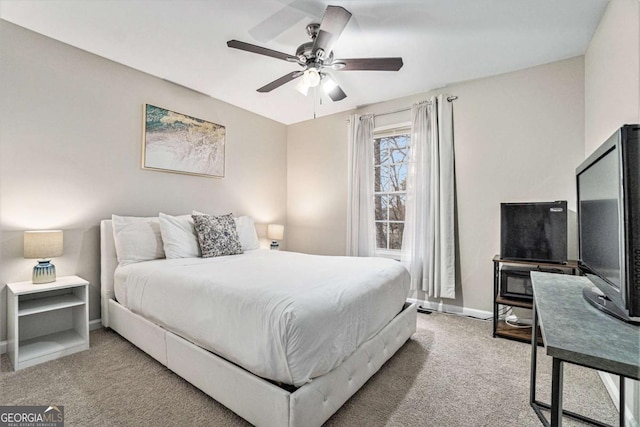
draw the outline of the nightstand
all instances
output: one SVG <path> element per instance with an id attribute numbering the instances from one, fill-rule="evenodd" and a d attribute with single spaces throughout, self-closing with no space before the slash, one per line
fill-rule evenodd
<path id="1" fill-rule="evenodd" d="M 88 288 L 89 282 L 77 276 L 64 276 L 51 283 L 34 285 L 31 281 L 11 283 L 7 284 L 8 292 L 8 352 L 14 371 L 81 351 L 89 348 L 88 305 Z"/>

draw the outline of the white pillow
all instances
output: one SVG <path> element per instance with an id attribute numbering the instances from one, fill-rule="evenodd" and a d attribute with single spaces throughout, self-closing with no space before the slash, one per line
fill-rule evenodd
<path id="1" fill-rule="evenodd" d="M 190 215 L 173 216 L 162 213 L 159 213 L 159 223 L 163 242 L 164 250 L 167 259 L 188 258 L 201 257 L 201 252 L 193 220 Z"/>
<path id="2" fill-rule="evenodd" d="M 259 249 L 259 242 L 253 218 L 249 216 L 242 216 L 240 217 L 234 217 L 239 238 L 243 251 L 250 250 Z M 207 215 L 203 213 L 195 210 L 191 212 L 194 215 Z"/>
<path id="3" fill-rule="evenodd" d="M 243 216 L 234 218 L 240 242 L 242 247 L 244 251 L 250 250 L 259 249 L 259 242 L 257 234 L 255 227 L 253 218 L 249 216 Z"/>
<path id="4" fill-rule="evenodd" d="M 146 261 L 165 257 L 159 223 L 159 217 L 132 217 L 112 215 L 113 227 L 115 244 L 118 261 L 120 265 L 124 265 L 132 263 Z"/>

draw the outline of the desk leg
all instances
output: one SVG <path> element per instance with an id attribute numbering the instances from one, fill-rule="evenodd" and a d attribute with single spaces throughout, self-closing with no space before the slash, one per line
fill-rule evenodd
<path id="1" fill-rule="evenodd" d="M 537 362 L 537 352 L 538 336 L 537 338 L 538 319 L 535 304 L 533 304 L 532 311 L 532 324 L 531 347 L 531 358 L 530 381 L 530 403 L 532 406 L 536 403 L 535 396 L 536 378 Z"/>
<path id="2" fill-rule="evenodd" d="M 494 287 L 493 296 L 493 326 L 492 335 L 495 339 L 496 336 L 498 319 L 498 309 L 499 307 L 496 301 L 497 296 L 498 292 L 499 268 L 499 264 L 494 260 L 494 272 L 493 283 Z"/>
<path id="3" fill-rule="evenodd" d="M 530 405 L 538 417 L 544 427 L 549 427 L 550 425 L 540 408 L 550 409 L 550 405 L 536 400 L 536 390 L 537 356 L 537 352 L 538 336 L 537 332 L 539 320 L 537 315 L 535 303 L 533 305 L 532 320 L 531 356 L 530 379 Z"/>
<path id="4" fill-rule="evenodd" d="M 552 385 L 551 408 L 551 427 L 562 427 L 562 409 L 563 401 L 562 403 L 563 381 L 563 361 L 554 357 L 552 364 Z"/>
<path id="5" fill-rule="evenodd" d="M 620 396 L 619 405 L 619 427 L 625 427 L 625 409 L 626 405 L 625 390 L 625 377 L 619 375 L 619 398 Z"/>

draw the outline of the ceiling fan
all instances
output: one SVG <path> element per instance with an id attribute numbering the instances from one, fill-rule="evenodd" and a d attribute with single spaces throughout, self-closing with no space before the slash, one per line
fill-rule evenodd
<path id="1" fill-rule="evenodd" d="M 403 65 L 402 57 L 378 58 L 368 58 L 334 59 L 333 49 L 344 29 L 352 16 L 350 12 L 339 6 L 327 6 L 321 24 L 312 23 L 307 26 L 307 32 L 312 41 L 304 43 L 297 48 L 295 55 L 290 55 L 266 48 L 236 40 L 231 40 L 227 42 L 228 47 L 259 54 L 295 63 L 301 66 L 303 70 L 293 71 L 256 90 L 260 92 L 269 92 L 297 78 L 303 76 L 296 88 L 306 95 L 310 87 L 315 87 L 322 83 L 324 90 L 333 101 L 338 101 L 345 98 L 346 94 L 329 74 L 326 70 L 358 71 L 362 70 L 385 71 L 398 71 Z"/>

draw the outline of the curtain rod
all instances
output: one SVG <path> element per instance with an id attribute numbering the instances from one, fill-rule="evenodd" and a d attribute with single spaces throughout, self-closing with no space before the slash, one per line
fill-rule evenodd
<path id="1" fill-rule="evenodd" d="M 410 111 L 412 107 L 407 107 L 409 108 L 405 108 L 387 112 L 375 114 L 375 113 L 372 115 L 377 116 L 381 116 L 393 114 L 401 112 Z M 446 98 L 448 102 L 451 102 L 459 98 L 456 96 L 450 96 Z"/>
<path id="2" fill-rule="evenodd" d="M 407 107 L 409 108 L 405 108 L 387 112 L 375 114 L 375 112 L 373 115 L 374 117 L 387 115 L 394 114 L 411 110 L 411 107 Z M 451 102 L 459 98 L 456 96 L 450 96 L 446 98 L 448 102 Z M 351 120 L 347 119 L 346 121 L 348 122 Z"/>

